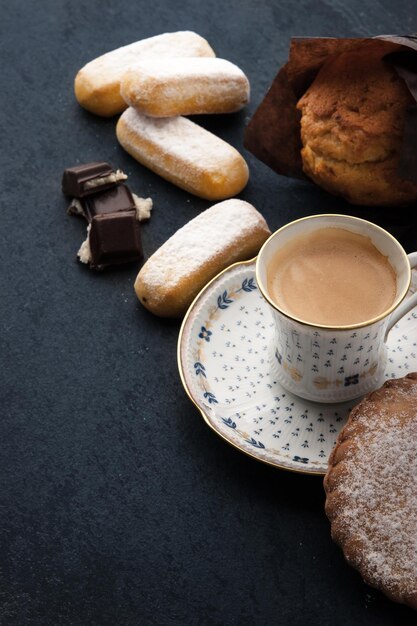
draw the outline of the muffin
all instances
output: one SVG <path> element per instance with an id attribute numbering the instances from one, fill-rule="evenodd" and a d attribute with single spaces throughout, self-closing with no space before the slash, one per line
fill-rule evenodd
<path id="1" fill-rule="evenodd" d="M 417 201 L 417 184 L 403 179 L 397 174 L 406 110 L 414 101 L 404 82 L 390 65 L 382 59 L 380 52 L 369 53 L 365 59 L 361 50 L 346 52 L 330 58 L 323 66 L 312 84 L 299 101 L 297 107 L 301 112 L 302 159 L 304 172 L 317 184 L 334 194 L 344 196 L 350 203 L 369 205 L 404 205 Z"/>

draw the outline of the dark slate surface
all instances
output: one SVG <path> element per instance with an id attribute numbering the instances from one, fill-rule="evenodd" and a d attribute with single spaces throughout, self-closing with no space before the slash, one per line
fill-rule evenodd
<path id="1" fill-rule="evenodd" d="M 200 122 L 241 149 L 243 126 L 285 58 L 290 35 L 362 36 L 371 33 L 416 32 L 417 20 L 407 0 L 307 0 L 153 1 L 67 0 L 1 1 L 1 179 L 1 353 L 0 488 L 1 520 L 0 575 L 0 624 L 5 625 L 287 625 L 380 625 L 416 623 L 416 614 L 365 586 L 330 539 L 321 479 L 282 472 L 253 461 L 228 446 L 207 428 L 183 391 L 177 372 L 176 345 L 179 323 L 156 319 L 139 306 L 132 289 L 136 267 L 96 274 L 77 264 L 74 256 L 84 235 L 84 223 L 68 216 L 59 183 L 64 166 L 96 159 L 108 160 L 128 172 L 133 190 L 154 198 L 155 212 L 142 233 L 147 256 L 177 229 L 209 204 L 180 191 L 139 166 L 118 146 L 114 132 L 115 120 L 100 120 L 80 109 L 73 98 L 72 83 L 76 71 L 95 56 L 131 41 L 167 31 L 191 29 L 208 38 L 218 55 L 240 64 L 252 83 L 252 102 L 246 111 L 229 117 L 203 118 Z M 274 228 L 306 214 L 337 211 L 366 216 L 388 227 L 410 250 L 417 247 L 416 218 L 412 209 L 390 212 L 353 208 L 306 183 L 280 178 L 246 153 L 251 171 L 251 181 L 241 197 L 256 204 Z"/>

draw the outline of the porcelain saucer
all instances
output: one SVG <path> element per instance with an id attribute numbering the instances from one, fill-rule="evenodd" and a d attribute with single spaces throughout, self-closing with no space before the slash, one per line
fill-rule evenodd
<path id="1" fill-rule="evenodd" d="M 200 293 L 191 306 L 182 324 L 178 345 L 178 362 L 181 379 L 188 395 L 199 410 L 207 423 L 218 435 L 243 452 L 259 460 L 283 469 L 310 474 L 325 474 L 328 457 L 355 401 L 342 404 L 323 404 L 306 401 L 286 391 L 275 379 L 272 353 L 273 321 L 269 308 L 256 285 L 255 260 L 233 264 L 212 280 Z M 417 306 L 391 330 L 388 340 L 388 359 L 386 378 L 400 377 L 417 370 Z M 416 287 L 416 272 L 413 272 L 413 291 Z"/>

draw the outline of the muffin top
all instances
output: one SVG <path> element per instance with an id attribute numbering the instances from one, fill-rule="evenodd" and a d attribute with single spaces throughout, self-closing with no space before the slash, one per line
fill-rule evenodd
<path id="1" fill-rule="evenodd" d="M 323 66 L 314 81 L 296 106 L 302 113 L 301 121 L 302 157 L 304 172 L 318 184 L 333 193 L 343 196 L 351 202 L 359 204 L 387 205 L 406 204 L 417 200 L 417 185 L 399 177 L 398 168 L 407 109 L 414 101 L 405 83 L 389 63 L 381 57 L 381 52 L 368 52 L 365 59 L 363 51 L 354 50 L 331 57 Z"/>
<path id="2" fill-rule="evenodd" d="M 414 101 L 405 84 L 388 62 L 380 58 L 380 54 L 368 55 L 365 62 L 360 50 L 340 54 L 328 60 L 322 68 L 313 83 L 296 106 L 316 122 L 329 122 L 326 129 L 328 142 L 323 134 L 321 138 L 330 157 L 353 163 L 386 159 L 401 140 L 406 110 Z"/>

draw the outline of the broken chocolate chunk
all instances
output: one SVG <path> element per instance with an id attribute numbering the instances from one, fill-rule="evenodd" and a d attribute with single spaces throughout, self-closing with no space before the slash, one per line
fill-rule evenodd
<path id="1" fill-rule="evenodd" d="M 123 211 L 135 211 L 135 203 L 132 194 L 126 185 L 120 184 L 112 189 L 105 191 L 101 191 L 85 198 L 81 202 L 86 219 L 91 222 L 93 218 L 98 215 L 103 215 L 111 213 L 117 213 Z"/>
<path id="2" fill-rule="evenodd" d="M 65 169 L 62 181 L 62 189 L 65 194 L 72 196 L 71 204 L 68 209 L 69 213 L 83 216 L 88 221 L 87 236 L 77 254 L 80 261 L 96 269 L 102 269 L 112 265 L 137 261 L 143 257 L 139 221 L 143 219 L 149 219 L 153 200 L 140 198 L 132 193 L 123 182 L 128 177 L 119 170 L 114 170 L 107 162 L 94 162 Z"/>
<path id="3" fill-rule="evenodd" d="M 109 213 L 93 216 L 91 223 L 91 228 L 89 234 L 89 242 L 91 257 L 91 267 L 101 269 L 111 265 L 126 263 L 139 260 L 143 255 L 141 242 L 139 222 L 137 220 L 134 211 L 122 211 L 115 213 Z"/>
<path id="4" fill-rule="evenodd" d="M 68 168 L 64 172 L 62 180 L 62 190 L 65 195 L 71 196 L 77 198 L 82 198 L 90 194 L 109 189 L 119 184 L 121 180 L 126 180 L 127 176 L 118 170 L 114 171 L 110 164 L 103 162 L 94 162 Z"/>

